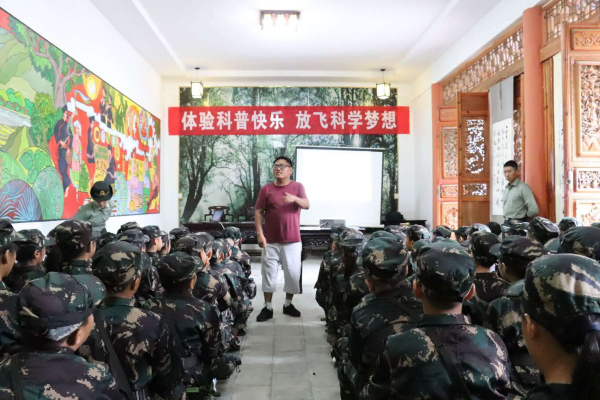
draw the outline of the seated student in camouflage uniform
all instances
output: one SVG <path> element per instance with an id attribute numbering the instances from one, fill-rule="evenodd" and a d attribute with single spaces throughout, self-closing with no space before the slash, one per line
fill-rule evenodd
<path id="1" fill-rule="evenodd" d="M 251 274 L 251 262 L 250 257 L 247 253 L 242 251 L 241 247 L 243 239 L 241 230 L 236 227 L 227 227 L 223 232 L 223 238 L 228 239 L 232 239 L 233 241 L 231 258 L 237 262 L 241 265 L 246 277 L 249 278 Z"/>
<path id="2" fill-rule="evenodd" d="M 224 347 L 227 351 L 233 338 L 233 317 L 230 317 L 231 313 L 230 308 L 233 304 L 233 299 L 229 291 L 229 286 L 225 278 L 220 274 L 210 268 L 210 262 L 209 257 L 206 252 L 206 248 L 212 245 L 212 240 L 205 236 L 190 235 L 190 236 L 180 238 L 175 245 L 174 252 L 183 252 L 194 257 L 199 257 L 202 262 L 199 267 L 197 274 L 197 280 L 193 292 L 194 297 L 205 301 L 218 309 L 219 313 L 221 336 Z"/>
<path id="3" fill-rule="evenodd" d="M 137 301 L 143 301 L 148 299 L 162 296 L 164 292 L 157 269 L 153 262 L 152 258 L 146 253 L 146 245 L 149 241 L 149 237 L 143 233 L 142 228 L 132 228 L 121 232 L 118 236 L 118 241 L 126 242 L 135 245 L 141 250 L 142 270 L 142 276 L 140 286 L 136 294 Z"/>
<path id="4" fill-rule="evenodd" d="M 61 272 L 73 275 L 82 274 L 92 274 L 91 263 L 91 259 L 95 253 L 96 249 L 96 244 L 95 240 L 99 235 L 93 231 L 91 223 L 86 221 L 71 220 L 67 220 L 58 225 L 54 230 L 56 235 L 57 243 L 53 248 L 47 258 L 45 266 L 47 271 Z"/>
<path id="5" fill-rule="evenodd" d="M 79 352 L 90 361 L 101 363 L 107 366 L 115 362 L 119 363 L 124 373 L 124 378 L 137 399 L 151 398 L 157 396 L 170 399 L 180 399 L 185 393 L 184 387 L 179 384 L 182 372 L 179 358 L 174 352 L 171 335 L 167 324 L 161 316 L 153 312 L 136 307 L 134 296 L 139 287 L 141 278 L 141 250 L 136 246 L 121 240 L 107 245 L 94 255 L 92 267 L 96 276 L 104 283 L 107 291 L 106 297 L 98 307 L 94 315 L 96 327 Z M 110 360 L 110 351 L 106 345 L 112 346 L 119 360 Z M 117 376 L 119 371 L 111 370 L 112 376 Z M 103 339 L 104 331 L 108 337 Z M 106 344 L 105 339 L 111 342 Z"/>
<path id="6" fill-rule="evenodd" d="M 553 239 L 558 238 L 560 231 L 557 225 L 545 218 L 537 216 L 533 218 L 530 222 L 528 228 L 528 237 L 539 242 L 544 246 L 548 242 Z"/>
<path id="7" fill-rule="evenodd" d="M 141 227 L 138 223 L 134 221 L 130 221 L 123 224 L 121 226 L 118 230 L 117 233 L 117 235 L 119 235 L 124 232 L 131 229 L 141 229 Z"/>
<path id="8" fill-rule="evenodd" d="M 502 240 L 508 236 L 527 236 L 528 232 L 529 222 L 523 222 L 516 220 L 510 220 L 507 225 L 502 225 Z"/>
<path id="9" fill-rule="evenodd" d="M 593 259 L 600 262 L 600 229 L 591 227 L 575 227 L 570 229 L 569 229 L 561 239 L 561 243 L 558 252 L 559 254 L 563 253 L 576 254 L 582 255 Z"/>
<path id="10" fill-rule="evenodd" d="M 163 245 L 159 252 L 158 252 L 160 257 L 163 257 L 167 255 L 171 252 L 172 243 L 170 234 L 165 231 L 161 231 L 161 237 L 163 244 Z"/>
<path id="11" fill-rule="evenodd" d="M 228 245 L 230 249 L 230 255 L 229 260 L 225 263 L 230 266 L 228 267 L 238 273 L 240 281 L 242 282 L 243 289 L 247 298 L 250 300 L 256 297 L 257 291 L 256 285 L 254 279 L 248 277 L 247 272 L 239 261 L 234 258 L 234 252 L 237 251 L 236 256 L 238 259 L 245 258 L 241 255 L 241 251 L 235 247 L 235 241 L 231 238 L 223 239 Z M 248 260 L 249 262 L 249 255 Z"/>
<path id="12" fill-rule="evenodd" d="M 523 339 L 520 309 L 520 297 L 523 287 L 523 281 L 528 264 L 534 260 L 542 256 L 542 247 L 539 242 L 522 236 L 510 236 L 503 239 L 502 243 L 493 247 L 490 251 L 499 258 L 499 270 L 502 277 L 511 284 L 503 296 L 493 301 L 489 305 L 484 326 L 496 332 L 506 344 L 511 361 L 511 384 L 513 392 L 521 396 L 540 382 L 539 372 L 526 349 Z"/>
<path id="13" fill-rule="evenodd" d="M 174 236 L 173 241 L 176 242 L 183 237 L 191 235 L 190 234 L 190 230 L 186 227 L 177 227 L 179 228 L 175 228 L 170 231 L 170 235 Z"/>
<path id="14" fill-rule="evenodd" d="M 362 398 L 379 399 L 424 399 L 429 398 L 454 400 L 459 398 L 490 399 L 504 399 L 509 389 L 510 362 L 506 348 L 496 333 L 470 323 L 469 318 L 461 314 L 462 302 L 474 294 L 475 263 L 466 252 L 446 243 L 435 243 L 423 248 L 418 259 L 418 267 L 413 287 L 416 297 L 422 300 L 424 314 L 420 319 L 401 327 L 401 333 L 388 338 L 385 350 L 379 358 L 374 373 L 361 394 Z"/>
<path id="15" fill-rule="evenodd" d="M 22 339 L 17 320 L 17 295 L 8 289 L 3 281 L 6 276 L 10 275 L 16 260 L 18 248 L 16 243 L 21 240 L 25 240 L 25 237 L 15 231 L 8 219 L 0 219 L 0 312 L 3 318 L 0 318 L 0 357 L 4 357 L 16 353 L 20 348 L 22 344 Z"/>
<path id="16" fill-rule="evenodd" d="M 409 251 L 411 250 L 414 243 L 420 240 L 424 240 L 431 241 L 431 235 L 429 231 L 423 226 L 419 225 L 411 225 L 409 229 L 408 229 L 406 233 L 406 237 L 405 248 Z"/>
<path id="17" fill-rule="evenodd" d="M 23 239 L 16 242 L 18 247 L 17 254 L 17 262 L 11 273 L 4 280 L 6 284 L 13 292 L 17 293 L 31 280 L 44 276 L 46 271 L 42 264 L 44 260 L 46 253 L 45 247 L 48 243 L 45 236 L 38 229 L 19 230 L 19 234 L 23 235 Z"/>
<path id="18" fill-rule="evenodd" d="M 62 273 L 50 272 L 46 276 L 34 280 L 24 287 L 18 297 L 18 307 L 19 323 L 28 347 L 19 353 L 3 360 L 0 364 L 0 391 L 2 398 L 55 400 L 60 399 L 99 400 L 123 399 L 112 376 L 104 366 L 89 363 L 74 353 L 86 340 L 94 325 L 93 311 L 104 296 L 104 287 L 98 279 L 90 274 L 72 276 Z M 10 378 L 12 373 L 17 382 Z"/>
<path id="19" fill-rule="evenodd" d="M 146 243 L 146 253 L 152 258 L 153 264 L 157 262 L 159 256 L 158 252 L 162 249 L 163 244 L 162 239 L 162 235 L 161 231 L 159 227 L 155 225 L 150 225 L 143 228 L 142 227 L 142 231 L 149 239 L 148 243 Z"/>
<path id="20" fill-rule="evenodd" d="M 600 369 L 600 303 L 597 298 L 600 291 L 600 264 L 593 260 L 578 255 L 568 254 L 543 256 L 532 262 L 527 271 L 521 298 L 523 316 L 523 335 L 528 349 L 545 379 L 545 383 L 533 389 L 527 396 L 526 400 L 572 400 L 597 399 L 600 392 L 600 381 L 597 376 Z"/>
<path id="21" fill-rule="evenodd" d="M 332 303 L 336 310 L 336 316 L 335 323 L 339 336 L 346 336 L 344 333 L 346 326 L 350 323 L 351 309 L 346 308 L 345 296 L 349 288 L 350 279 L 356 272 L 362 272 L 362 267 L 358 267 L 358 258 L 366 242 L 364 235 L 361 232 L 353 233 L 345 237 L 341 243 L 342 262 L 344 267 L 343 272 L 336 277 L 333 287 L 332 299 Z"/>
<path id="22" fill-rule="evenodd" d="M 408 252 L 403 248 L 403 244 L 384 238 L 377 238 L 368 242 L 361 255 L 367 284 L 371 293 L 365 297 L 361 303 L 354 308 L 351 319 L 351 331 L 348 341 L 348 359 L 338 369 L 342 399 L 355 399 L 362 390 L 372 373 L 377 359 L 384 349 L 386 338 L 396 333 L 397 326 L 406 322 L 409 316 L 416 316 L 422 314 L 422 305 L 414 296 L 411 286 L 405 280 L 408 270 Z"/>
<path id="23" fill-rule="evenodd" d="M 583 226 L 582 222 L 578 219 L 574 217 L 565 217 L 558 223 L 559 233 L 559 237 L 551 239 L 544 245 L 544 254 L 556 254 L 560 245 L 560 240 L 569 229 L 573 227 L 579 226 Z"/>
<path id="24" fill-rule="evenodd" d="M 159 260 L 158 271 L 166 292 L 162 298 L 151 299 L 145 303 L 144 307 L 163 316 L 168 323 L 176 344 L 176 349 L 185 369 L 184 380 L 186 387 L 194 386 L 200 388 L 200 398 L 213 398 L 210 394 L 210 369 L 221 354 L 221 340 L 218 314 L 216 308 L 202 300 L 194 298 L 193 291 L 196 281 L 200 260 L 182 252 L 175 252 Z"/>
<path id="25" fill-rule="evenodd" d="M 453 232 L 455 236 L 455 240 L 459 243 L 461 243 L 467 240 L 468 236 L 468 231 L 470 230 L 470 226 L 462 226 L 453 231 Z"/>
<path id="26" fill-rule="evenodd" d="M 443 225 L 439 225 L 432 231 L 433 239 L 432 237 L 432 242 L 436 242 L 441 240 L 442 239 L 451 239 L 452 231 L 448 226 Z"/>
<path id="27" fill-rule="evenodd" d="M 337 242 L 339 241 L 340 235 L 346 227 L 343 225 L 333 225 L 331 228 L 331 248 L 324 254 L 323 259 L 320 265 L 318 277 L 314 287 L 316 290 L 315 298 L 320 307 L 326 312 L 327 306 L 327 294 L 329 290 L 329 282 L 331 267 L 332 263 L 341 263 L 341 258 L 339 249 L 337 246 Z"/>

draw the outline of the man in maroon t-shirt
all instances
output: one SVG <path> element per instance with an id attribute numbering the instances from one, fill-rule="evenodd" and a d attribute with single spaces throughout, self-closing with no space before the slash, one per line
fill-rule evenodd
<path id="1" fill-rule="evenodd" d="M 272 300 L 273 294 L 276 290 L 278 269 L 280 264 L 284 272 L 286 298 L 282 313 L 295 317 L 300 317 L 301 313 L 292 304 L 293 295 L 300 292 L 301 259 L 300 216 L 301 209 L 309 209 L 310 205 L 305 192 L 303 185 L 290 179 L 293 172 L 293 163 L 288 157 L 282 156 L 276 159 L 273 165 L 275 181 L 262 187 L 256 203 L 255 220 L 259 246 L 263 249 L 262 254 L 262 288 L 264 293 L 265 305 L 256 320 L 262 322 L 273 317 Z M 265 226 L 263 232 L 263 213 L 265 221 Z"/>

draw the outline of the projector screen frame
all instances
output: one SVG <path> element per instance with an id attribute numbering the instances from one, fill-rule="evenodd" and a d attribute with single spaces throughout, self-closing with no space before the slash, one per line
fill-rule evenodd
<path id="1" fill-rule="evenodd" d="M 303 145 L 299 145 L 295 147 L 294 155 L 295 165 L 293 168 L 292 178 L 295 182 L 296 178 L 296 168 L 298 159 L 297 154 L 298 149 L 334 150 L 345 151 L 359 151 L 378 152 L 382 153 L 382 157 L 381 162 L 382 162 L 381 171 L 380 208 L 379 213 L 380 216 L 379 223 L 382 224 L 381 208 L 383 204 L 383 195 L 382 195 L 384 179 L 384 162 L 385 164 L 384 154 L 387 149 L 379 148 L 372 148 L 344 146 L 323 146 Z M 312 225 L 300 224 L 303 226 L 316 226 Z"/>

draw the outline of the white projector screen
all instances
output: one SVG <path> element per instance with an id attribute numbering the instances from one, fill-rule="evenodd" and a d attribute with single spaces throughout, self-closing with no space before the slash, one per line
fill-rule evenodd
<path id="1" fill-rule="evenodd" d="M 296 153 L 295 180 L 304 185 L 311 206 L 309 210 L 302 210 L 300 224 L 305 225 L 318 225 L 321 219 L 344 219 L 347 226 L 355 225 L 360 226 L 379 226 L 381 222 L 381 201 L 383 166 L 383 150 L 374 149 L 297 146 Z"/>

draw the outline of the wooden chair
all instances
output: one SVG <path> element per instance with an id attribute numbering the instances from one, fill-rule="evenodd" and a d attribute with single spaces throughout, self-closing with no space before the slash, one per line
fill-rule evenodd
<path id="1" fill-rule="evenodd" d="M 220 210 L 218 211 L 223 211 L 223 215 L 221 219 L 221 222 L 226 222 L 229 215 L 228 213 L 230 209 L 230 207 L 226 206 L 211 206 L 207 208 L 209 212 L 208 214 L 204 214 L 205 220 L 206 222 L 208 216 L 209 220 L 211 220 L 215 212 L 215 211 Z"/>

